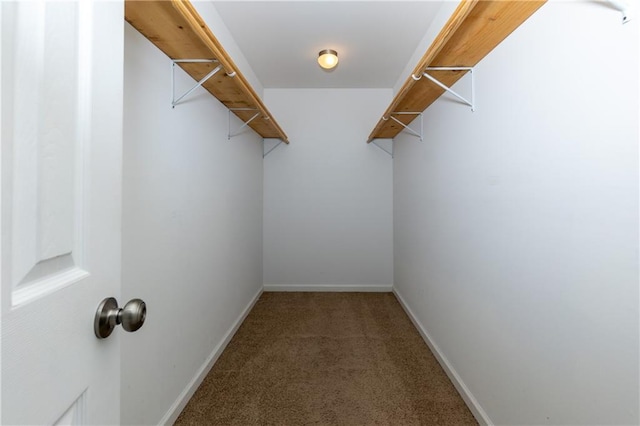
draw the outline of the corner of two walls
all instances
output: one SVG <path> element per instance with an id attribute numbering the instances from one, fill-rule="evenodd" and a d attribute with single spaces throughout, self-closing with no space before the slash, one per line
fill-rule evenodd
<path id="1" fill-rule="evenodd" d="M 144 327 L 134 334 L 122 334 L 122 388 L 121 403 L 123 424 L 155 424 L 173 421 L 244 316 L 262 290 L 262 217 L 263 179 L 262 138 L 249 130 L 227 141 L 227 108 L 201 88 L 173 110 L 170 105 L 171 87 L 170 60 L 127 23 L 125 31 L 125 81 L 123 189 L 123 274 L 122 303 L 136 296 L 146 301 L 149 312 Z M 177 68 L 176 90 L 186 90 L 194 84 L 193 80 Z M 234 116 L 232 125 L 239 127 L 241 123 Z"/>
<path id="2" fill-rule="evenodd" d="M 399 77 L 393 88 L 394 97 L 407 79 L 413 72 L 415 68 L 424 54 L 431 45 L 461 2 L 463 0 L 448 0 L 442 1 L 438 11 L 431 22 L 425 34 L 416 47 L 412 56 L 406 65 Z"/>
<path id="3" fill-rule="evenodd" d="M 264 89 L 262 84 L 255 74 L 222 18 L 216 9 L 215 4 L 216 0 L 195 0 L 191 3 L 203 19 L 212 30 L 220 43 L 225 49 L 236 65 L 241 70 L 243 75 L 259 96 L 263 97 L 264 93 Z"/>
<path id="4" fill-rule="evenodd" d="M 424 143 L 403 133 L 396 138 L 394 165 L 394 288 L 441 359 L 481 422 L 500 424 L 638 424 L 639 275 L 638 266 L 638 20 L 622 25 L 620 13 L 603 2 L 548 2 L 475 68 L 477 112 L 444 95 L 424 112 Z M 454 86 L 461 93 L 469 93 L 468 75 Z"/>

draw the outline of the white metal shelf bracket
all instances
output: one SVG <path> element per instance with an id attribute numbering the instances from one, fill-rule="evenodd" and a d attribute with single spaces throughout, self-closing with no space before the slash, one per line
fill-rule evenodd
<path id="1" fill-rule="evenodd" d="M 205 82 L 222 69 L 220 64 L 199 81 L 191 88 L 186 92 L 180 96 L 176 100 L 175 89 L 175 65 L 178 63 L 214 63 L 218 62 L 217 60 L 205 59 L 181 59 L 179 60 L 172 60 L 172 99 L 171 104 L 172 108 L 179 104 L 181 100 L 190 94 L 195 90 L 203 85 Z"/>
<path id="2" fill-rule="evenodd" d="M 277 144 L 271 148 L 265 153 L 263 153 L 263 159 L 273 151 L 284 142 L 281 140 L 279 140 Z"/>
<path id="3" fill-rule="evenodd" d="M 420 76 L 411 75 L 414 80 L 419 80 L 423 76 L 427 78 L 434 83 L 463 102 L 471 107 L 471 112 L 475 111 L 475 90 L 474 67 L 428 67 L 424 73 Z M 471 78 L 471 100 L 469 100 L 459 94 L 426 72 L 429 71 L 469 71 Z"/>
<path id="4" fill-rule="evenodd" d="M 386 121 L 390 118 L 391 119 L 402 126 L 404 129 L 412 135 L 418 137 L 423 142 L 423 116 L 422 112 L 393 112 L 389 114 L 389 118 L 382 117 L 383 120 Z M 392 115 L 414 115 L 420 117 L 420 131 L 419 133 L 415 130 L 402 122 Z"/>
<path id="5" fill-rule="evenodd" d="M 618 10 L 622 13 L 622 23 L 624 24 L 630 21 L 632 12 L 631 10 L 631 6 L 628 1 L 624 0 L 606 0 L 611 6 Z"/>
<path id="6" fill-rule="evenodd" d="M 257 109 L 253 108 L 230 108 L 228 111 L 228 140 L 240 134 L 244 128 L 248 126 L 252 121 L 260 115 L 260 113 Z M 232 111 L 258 111 L 248 120 L 241 125 L 235 132 L 231 133 L 231 115 Z"/>
<path id="7" fill-rule="evenodd" d="M 375 139 L 371 141 L 374 145 L 386 153 L 390 155 L 393 160 L 394 156 L 393 149 L 394 143 L 392 139 L 391 141 L 391 149 L 390 151 L 384 148 L 384 147 L 377 143 Z"/>

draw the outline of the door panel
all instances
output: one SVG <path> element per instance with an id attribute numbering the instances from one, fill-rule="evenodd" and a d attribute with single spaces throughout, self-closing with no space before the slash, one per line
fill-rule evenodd
<path id="1" fill-rule="evenodd" d="M 9 72 L 8 81 L 13 83 L 4 93 L 7 109 L 4 123 L 11 131 L 9 139 L 13 140 L 12 177 L 11 256 L 12 306 L 17 306 L 84 278 L 89 273 L 82 267 L 84 231 L 82 200 L 86 200 L 86 173 L 83 169 L 87 144 L 85 127 L 91 127 L 88 111 L 80 98 L 78 75 L 85 75 L 89 69 L 90 45 L 80 46 L 79 40 L 91 39 L 87 26 L 81 27 L 79 17 L 80 3 L 72 2 L 47 5 L 33 2 L 20 5 L 15 3 L 7 5 L 3 14 L 15 37 L 7 46 L 5 68 Z"/>
<path id="2" fill-rule="evenodd" d="M 0 2 L 0 65 L 2 175 L 2 424 L 115 424 L 119 422 L 119 333 L 101 342 L 93 335 L 93 316 L 100 301 L 107 296 L 118 296 L 120 292 L 120 209 L 122 122 L 123 9 L 122 2 L 54 2 Z"/>

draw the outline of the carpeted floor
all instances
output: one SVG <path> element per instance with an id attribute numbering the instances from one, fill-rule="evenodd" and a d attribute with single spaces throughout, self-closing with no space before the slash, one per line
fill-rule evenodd
<path id="1" fill-rule="evenodd" d="M 177 420 L 176 425 L 473 425 L 477 423 L 392 293 L 264 293 L 195 394 Z"/>

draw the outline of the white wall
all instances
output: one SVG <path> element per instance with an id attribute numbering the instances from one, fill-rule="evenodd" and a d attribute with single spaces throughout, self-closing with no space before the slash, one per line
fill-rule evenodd
<path id="1" fill-rule="evenodd" d="M 425 142 L 403 134 L 395 139 L 394 192 L 395 287 L 467 389 L 494 424 L 638 424 L 638 335 L 638 75 L 638 19 L 621 26 L 621 14 L 600 2 L 578 2 L 549 2 L 478 65 L 476 74 L 478 107 L 475 113 L 445 95 L 424 113 Z M 467 76 L 455 88 L 468 94 Z"/>
<path id="2" fill-rule="evenodd" d="M 264 159 L 264 277 L 265 289 L 285 288 L 330 289 L 344 290 L 383 287 L 390 289 L 393 277 L 392 232 L 392 161 L 388 155 L 366 142 L 366 138 L 391 99 L 391 89 L 265 89 L 265 102 L 287 133 L 292 143 L 288 146 L 280 146 Z"/>
<path id="3" fill-rule="evenodd" d="M 121 304 L 134 297 L 144 298 L 148 307 L 147 321 L 141 330 L 132 334 L 122 333 L 122 423 L 127 424 L 157 424 L 177 402 L 209 358 L 223 342 L 227 333 L 262 287 L 262 139 L 251 130 L 227 141 L 227 109 L 202 89 L 174 109 L 170 108 L 170 60 L 130 26 L 126 24 L 125 43 L 124 170 L 123 185 L 123 284 Z M 194 81 L 179 71 L 177 86 L 187 89 Z"/>

